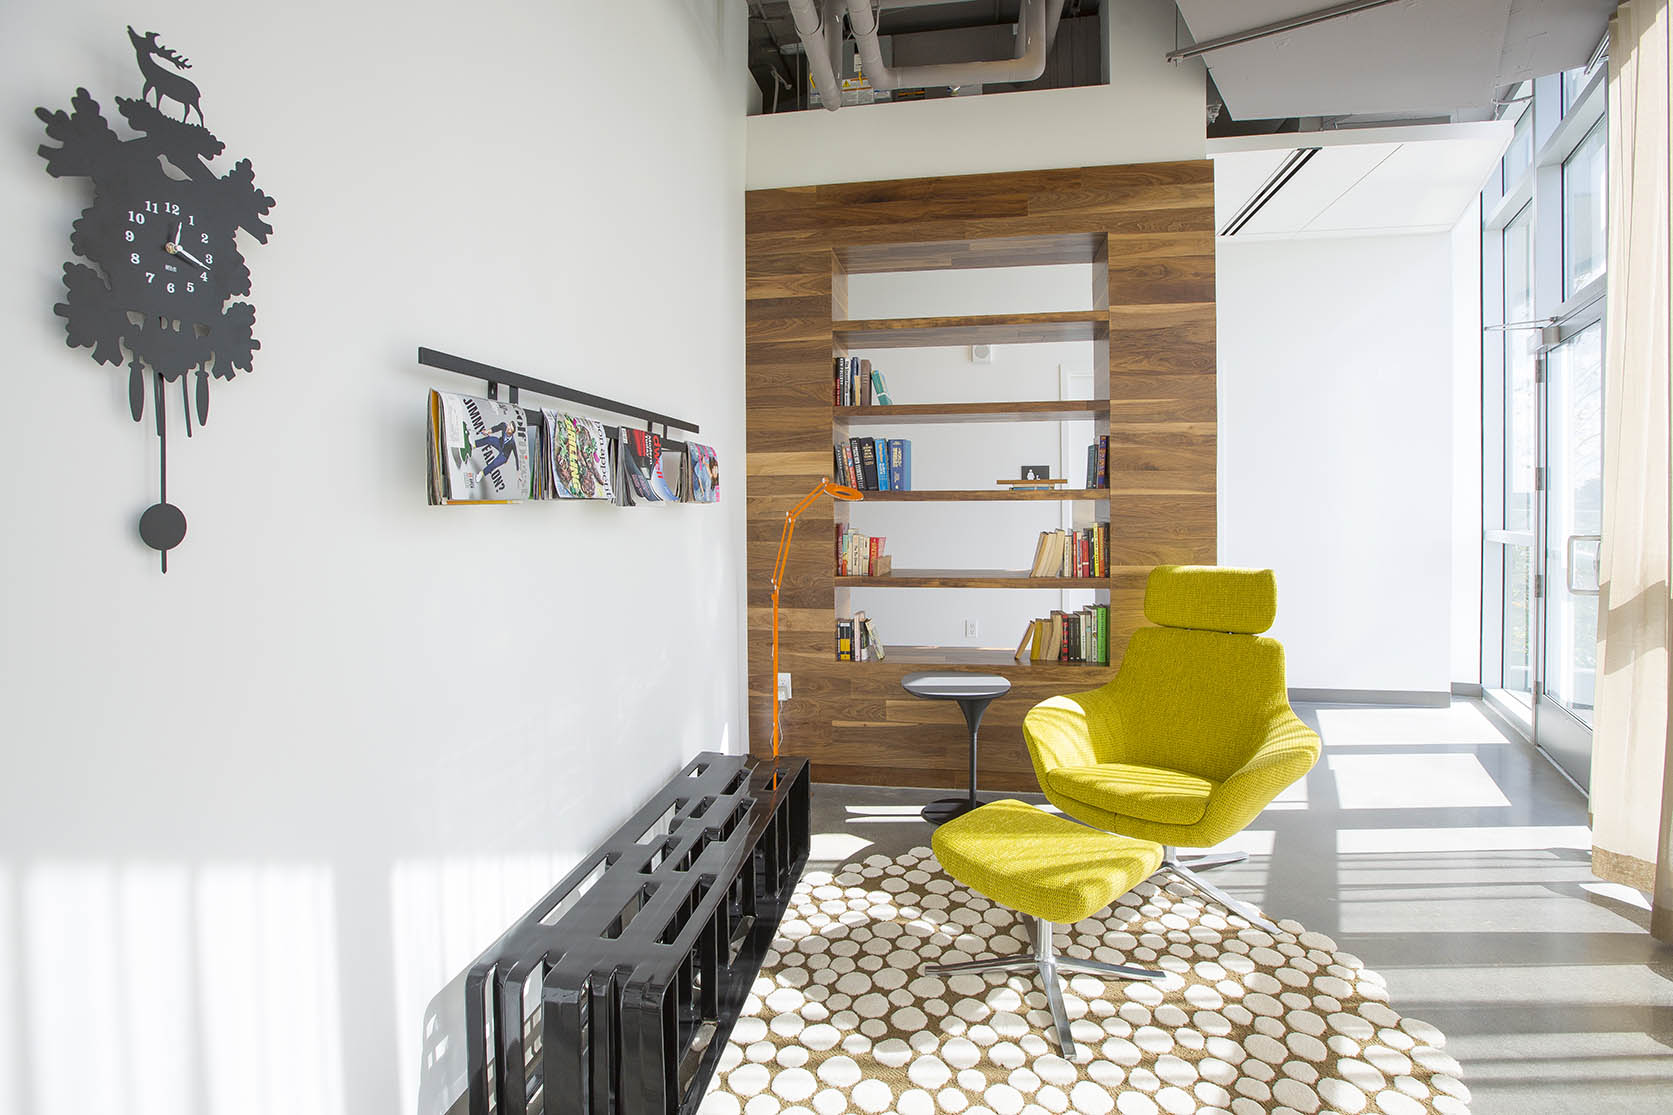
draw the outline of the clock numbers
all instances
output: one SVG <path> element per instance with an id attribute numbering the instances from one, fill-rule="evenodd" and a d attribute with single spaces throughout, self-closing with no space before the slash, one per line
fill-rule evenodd
<path id="1" fill-rule="evenodd" d="M 132 243 L 135 239 L 135 234 L 133 230 L 125 230 L 125 240 Z"/>
<path id="2" fill-rule="evenodd" d="M 166 289 L 168 293 L 175 293 L 175 284 L 171 282 L 166 284 Z"/>
<path id="3" fill-rule="evenodd" d="M 148 200 L 143 204 L 146 213 L 180 216 L 181 208 L 178 203 L 164 201 L 160 203 Z"/>
<path id="4" fill-rule="evenodd" d="M 130 262 L 136 265 L 140 263 L 140 259 L 139 254 L 136 252 L 130 254 Z"/>
<path id="5" fill-rule="evenodd" d="M 212 266 L 214 261 L 214 257 L 212 253 L 204 253 L 204 263 L 209 266 Z"/>
<path id="6" fill-rule="evenodd" d="M 128 219 L 130 223 L 141 225 L 145 224 L 145 214 L 133 211 L 128 211 Z"/>

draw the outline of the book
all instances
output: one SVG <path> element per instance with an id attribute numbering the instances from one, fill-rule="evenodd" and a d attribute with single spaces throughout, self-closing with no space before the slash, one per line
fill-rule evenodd
<path id="1" fill-rule="evenodd" d="M 1033 641 L 1035 628 L 1038 621 L 1030 621 L 1024 631 L 1021 639 L 1018 644 L 1013 658 L 1021 662 L 1028 658 Z"/>
<path id="2" fill-rule="evenodd" d="M 887 465 L 887 441 L 881 438 L 873 439 L 878 481 L 879 490 L 891 490 Z"/>
<path id="3" fill-rule="evenodd" d="M 858 448 L 863 474 L 862 489 L 870 491 L 878 491 L 878 474 L 874 440 L 869 438 L 860 438 Z"/>
<path id="4" fill-rule="evenodd" d="M 887 390 L 883 372 L 873 368 L 871 375 L 872 396 L 874 405 L 890 406 L 894 404 Z"/>
<path id="5" fill-rule="evenodd" d="M 1045 564 L 1049 553 L 1049 538 L 1050 532 L 1041 531 L 1038 536 L 1036 548 L 1030 567 L 1030 577 L 1039 577 L 1044 575 Z"/>
<path id="6" fill-rule="evenodd" d="M 837 660 L 842 661 L 854 661 L 854 644 L 853 623 L 852 619 L 837 619 Z"/>
<path id="7" fill-rule="evenodd" d="M 1101 489 L 1109 487 L 1109 446 L 1110 440 L 1108 435 L 1102 435 L 1098 438 L 1099 454 L 1097 460 L 1097 469 L 1095 477 L 1095 482 L 1092 487 Z"/>
<path id="8" fill-rule="evenodd" d="M 1088 446 L 1086 461 L 1086 478 L 1085 488 L 1090 489 L 1097 487 L 1098 467 L 1098 447 L 1096 441 Z"/>
<path id="9" fill-rule="evenodd" d="M 903 481 L 903 456 L 901 439 L 888 439 L 888 456 L 891 490 L 906 490 Z"/>
<path id="10" fill-rule="evenodd" d="M 431 490 L 434 503 L 473 502 L 507 502 L 528 500 L 531 486 L 526 414 L 522 407 L 500 401 L 431 390 L 429 404 L 429 436 L 431 463 Z"/>
<path id="11" fill-rule="evenodd" d="M 866 661 L 871 660 L 869 637 L 866 613 L 861 611 L 853 615 L 855 661 Z"/>
<path id="12" fill-rule="evenodd" d="M 868 642 L 875 660 L 882 661 L 886 659 L 886 652 L 883 644 L 878 634 L 874 622 L 867 617 L 865 624 L 868 637 Z"/>
<path id="13" fill-rule="evenodd" d="M 857 383 L 858 405 L 863 406 L 872 406 L 871 369 L 871 363 L 869 359 L 862 358 L 857 361 L 856 378 Z"/>
<path id="14" fill-rule="evenodd" d="M 897 489 L 908 491 L 913 490 L 912 469 L 912 443 L 910 439 L 901 439 L 901 481 Z"/>

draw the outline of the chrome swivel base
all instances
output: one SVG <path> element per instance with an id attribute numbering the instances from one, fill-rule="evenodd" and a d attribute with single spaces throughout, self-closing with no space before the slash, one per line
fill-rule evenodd
<path id="1" fill-rule="evenodd" d="M 1053 925 L 1045 919 L 1018 914 L 1027 929 L 1032 952 L 985 958 L 960 963 L 927 965 L 922 969 L 926 974 L 939 975 L 988 971 L 1033 972 L 1037 974 L 1045 990 L 1060 1047 L 1065 1058 L 1073 1062 L 1077 1055 L 1059 981 L 1059 974 L 1082 974 L 1100 977 L 1113 977 L 1130 980 L 1165 978 L 1165 972 L 1086 959 L 1059 956 L 1054 951 L 1052 941 Z"/>
<path id="2" fill-rule="evenodd" d="M 1273 934 L 1279 931 L 1277 926 L 1252 905 L 1231 895 L 1201 877 L 1197 872 L 1242 862 L 1248 859 L 1248 854 L 1239 852 L 1187 857 L 1181 858 L 1176 847 L 1164 846 L 1164 856 L 1160 871 L 1168 871 L 1185 883 L 1224 907 L 1230 912 L 1245 918 L 1255 925 Z"/>

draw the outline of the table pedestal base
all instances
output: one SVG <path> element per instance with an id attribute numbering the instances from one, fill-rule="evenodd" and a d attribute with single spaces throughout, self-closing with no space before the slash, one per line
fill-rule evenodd
<path id="1" fill-rule="evenodd" d="M 921 814 L 925 820 L 934 825 L 939 825 L 970 812 L 986 803 L 972 797 L 943 798 L 932 802 L 923 807 Z"/>

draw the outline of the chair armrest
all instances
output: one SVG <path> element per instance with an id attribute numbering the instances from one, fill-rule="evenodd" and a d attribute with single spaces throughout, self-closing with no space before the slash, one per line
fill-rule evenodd
<path id="1" fill-rule="evenodd" d="M 1048 773 L 1058 768 L 1092 765 L 1100 761 L 1099 753 L 1110 753 L 1114 741 L 1107 737 L 1120 735 L 1120 719 L 1107 688 L 1053 697 L 1039 703 L 1024 716 L 1023 733 L 1038 780 L 1044 789 Z"/>
<path id="2" fill-rule="evenodd" d="M 1261 740 L 1248 760 L 1219 786 L 1208 811 L 1215 816 L 1216 826 L 1229 825 L 1228 832 L 1240 831 L 1286 788 L 1303 777 L 1317 761 L 1321 748 L 1320 738 L 1286 704 L 1276 709 L 1263 731 Z"/>

